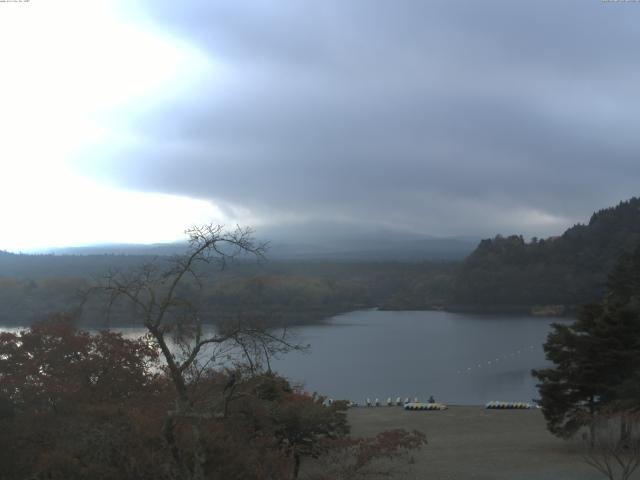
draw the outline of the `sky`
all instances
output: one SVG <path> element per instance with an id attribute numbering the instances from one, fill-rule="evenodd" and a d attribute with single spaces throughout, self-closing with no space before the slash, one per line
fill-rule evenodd
<path id="1" fill-rule="evenodd" d="M 218 1 L 112 0 L 32 0 L 28 2 L 0 2 L 0 202 L 0 249 L 19 251 L 101 243 L 151 243 L 178 240 L 188 226 L 208 222 L 269 228 L 321 225 L 339 229 L 373 228 L 438 236 L 556 235 L 575 223 L 588 221 L 591 212 L 638 194 L 640 182 L 640 52 L 640 3 L 591 0 L 402 0 L 286 0 Z"/>

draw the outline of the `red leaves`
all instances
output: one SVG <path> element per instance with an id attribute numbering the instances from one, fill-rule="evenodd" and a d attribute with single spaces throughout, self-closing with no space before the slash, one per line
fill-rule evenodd
<path id="1" fill-rule="evenodd" d="M 139 340 L 124 339 L 121 334 L 107 331 L 92 335 L 82 331 L 76 331 L 71 321 L 65 317 L 58 316 L 16 333 L 0 333 L 0 395 L 11 402 L 16 408 L 38 411 L 73 407 L 76 403 L 123 399 L 142 389 L 153 380 L 152 368 L 156 363 L 158 356 L 154 348 Z"/>
<path id="2" fill-rule="evenodd" d="M 406 453 L 426 443 L 423 433 L 397 430 L 382 433 L 373 439 L 349 438 L 345 403 L 337 401 L 326 407 L 322 397 L 293 390 L 285 379 L 272 374 L 241 377 L 239 373 L 210 372 L 188 385 L 192 403 L 182 417 L 176 415 L 177 407 L 170 379 L 160 373 L 156 348 L 144 340 L 130 340 L 107 330 L 94 335 L 76 330 L 68 318 L 56 317 L 18 333 L 0 333 L 0 465 L 6 478 L 46 478 L 70 480 L 89 478 L 128 480 L 176 478 L 193 457 L 196 446 L 200 445 L 204 460 L 201 467 L 214 478 L 270 479 L 295 477 L 304 458 L 304 471 L 327 459 L 322 479 L 362 478 L 383 460 L 385 468 Z M 235 375 L 232 389 L 227 389 L 231 375 Z M 198 436 L 192 435 L 196 425 Z"/>

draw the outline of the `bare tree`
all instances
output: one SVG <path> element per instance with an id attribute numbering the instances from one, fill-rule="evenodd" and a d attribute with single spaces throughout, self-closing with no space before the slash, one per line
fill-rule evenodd
<path id="1" fill-rule="evenodd" d="M 593 423 L 591 430 L 591 435 L 583 434 L 584 449 L 583 458 L 586 463 L 601 473 L 610 480 L 628 480 L 640 465 L 640 414 L 626 411 L 600 415 Z"/>
<path id="2" fill-rule="evenodd" d="M 161 263 L 157 260 L 132 272 L 109 273 L 102 285 L 95 289 L 108 295 L 110 309 L 115 303 L 124 301 L 134 309 L 137 318 L 141 319 L 150 339 L 161 351 L 168 375 L 176 393 L 175 405 L 168 413 L 163 432 L 178 470 L 173 474 L 181 479 L 204 480 L 207 456 L 202 435 L 202 422 L 224 419 L 230 401 L 239 394 L 236 388 L 244 372 L 250 376 L 270 367 L 269 358 L 276 354 L 301 347 L 289 342 L 286 330 L 275 333 L 253 319 L 239 318 L 209 326 L 209 322 L 204 322 L 197 301 L 185 287 L 188 280 L 201 288 L 203 278 L 211 268 L 223 269 L 232 260 L 240 256 L 263 258 L 266 245 L 256 243 L 251 229 L 238 227 L 234 232 L 228 232 L 221 226 L 208 225 L 187 230 L 189 237 L 189 248 L 186 254 Z M 226 376 L 226 384 L 214 392 L 209 381 L 206 392 L 199 388 L 202 376 L 216 367 L 220 369 L 223 363 L 228 367 L 230 360 L 238 368 Z M 175 434 L 178 423 L 190 430 L 192 450 L 188 455 L 183 454 Z"/>

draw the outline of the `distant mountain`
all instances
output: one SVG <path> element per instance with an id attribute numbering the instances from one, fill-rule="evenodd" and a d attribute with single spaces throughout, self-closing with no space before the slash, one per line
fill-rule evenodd
<path id="1" fill-rule="evenodd" d="M 588 224 L 578 224 L 564 232 L 561 236 L 525 242 L 522 236 L 497 237 L 481 241 L 473 253 L 462 263 L 455 277 L 451 304 L 463 308 L 515 308 L 547 305 L 560 305 L 570 307 L 600 301 L 608 276 L 619 257 L 624 253 L 631 253 L 640 243 L 640 198 L 633 198 L 614 207 L 603 209 L 593 214 Z"/>
<path id="2" fill-rule="evenodd" d="M 276 260 L 327 260 L 350 261 L 441 261 L 460 260 L 473 251 L 479 239 L 471 237 L 435 237 L 386 229 L 359 227 L 328 222 L 324 223 L 282 225 L 257 228 L 256 240 L 268 242 L 267 257 Z M 101 255 L 105 254 L 126 255 L 172 255 L 185 253 L 187 247 L 185 243 L 140 245 L 132 244 L 116 244 L 54 249 L 50 252 L 59 255 Z"/>
<path id="3" fill-rule="evenodd" d="M 185 253 L 187 249 L 187 242 L 178 242 L 174 243 L 148 244 L 103 244 L 87 246 L 57 248 L 49 250 L 48 253 L 59 255 L 117 255 L 156 256 L 179 255 Z"/>
<path id="4" fill-rule="evenodd" d="M 277 243 L 271 243 L 269 250 L 269 257 L 276 259 L 307 260 L 378 261 L 446 261 L 459 260 L 470 254 L 478 241 L 465 240 L 453 238 L 425 238 L 421 239 L 395 238 L 385 242 L 349 242 L 340 248 L 321 245 Z"/>

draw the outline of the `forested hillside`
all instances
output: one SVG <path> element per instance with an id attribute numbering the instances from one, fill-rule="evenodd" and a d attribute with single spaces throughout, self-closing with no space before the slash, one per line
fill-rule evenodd
<path id="1" fill-rule="evenodd" d="M 423 309 L 443 305 L 449 293 L 455 264 L 436 262 L 385 262 L 267 261 L 259 262 L 242 260 L 229 265 L 223 271 L 213 267 L 204 275 L 202 288 L 187 280 L 183 286 L 200 309 L 207 323 L 239 316 L 259 317 L 269 324 L 290 324 L 314 322 L 335 314 L 362 308 Z M 111 271 L 135 272 L 140 266 L 152 263 L 162 267 L 171 257 L 112 255 L 15 255 L 0 252 L 0 324 L 28 324 L 56 312 L 76 312 L 87 290 L 101 281 Z M 137 320 L 129 311 L 115 304 L 108 318 L 105 309 L 108 299 L 91 296 L 82 308 L 81 323 L 85 325 L 99 325 L 127 323 Z"/>
<path id="2" fill-rule="evenodd" d="M 640 243 L 640 198 L 633 198 L 614 207 L 601 210 L 593 214 L 588 224 L 578 224 L 564 232 L 562 236 L 525 241 L 522 236 L 497 237 L 482 241 L 477 248 L 460 266 L 454 282 L 451 306 L 468 309 L 503 308 L 529 308 L 533 306 L 560 305 L 570 309 L 575 306 L 599 301 L 603 293 L 607 278 L 620 255 L 633 251 Z"/>

